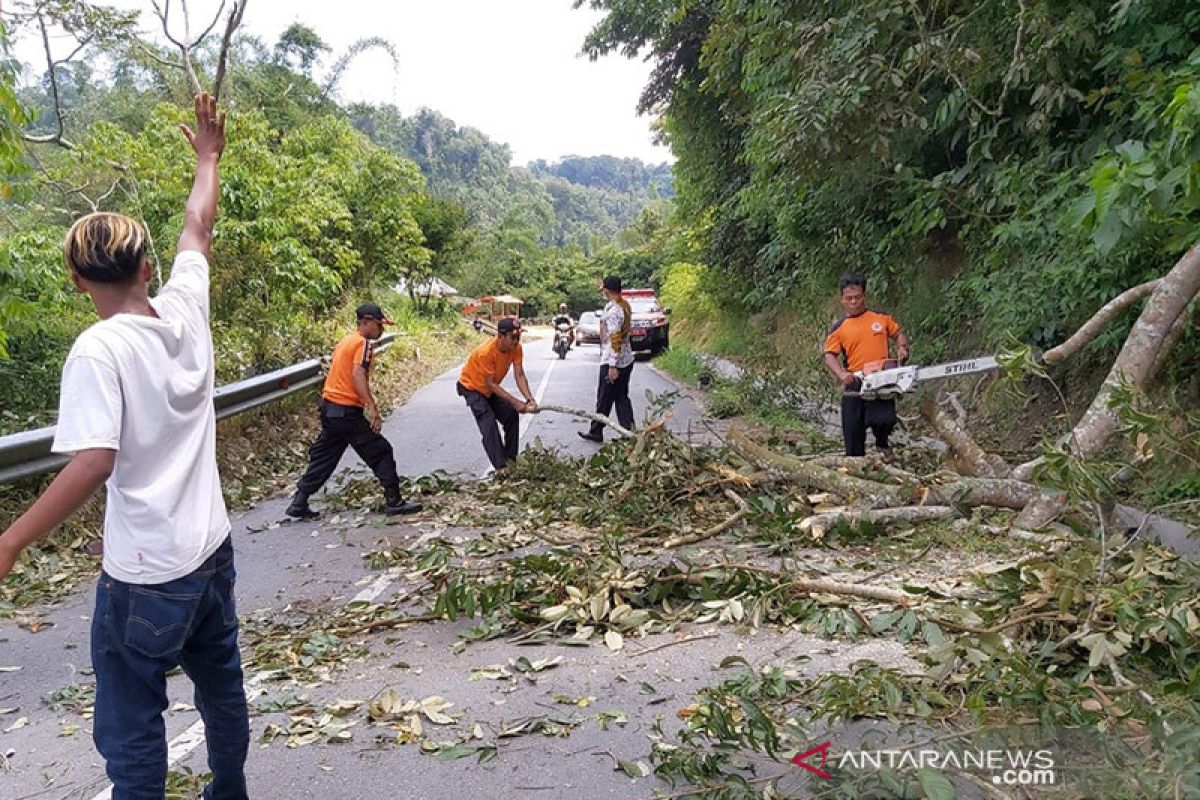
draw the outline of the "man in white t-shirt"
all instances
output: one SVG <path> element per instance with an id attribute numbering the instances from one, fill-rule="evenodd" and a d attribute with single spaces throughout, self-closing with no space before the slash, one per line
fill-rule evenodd
<path id="1" fill-rule="evenodd" d="M 212 782 L 203 795 L 209 800 L 246 800 L 244 768 L 249 736 L 233 591 L 235 575 L 229 521 L 222 497 L 215 453 L 213 348 L 209 323 L 209 253 L 218 200 L 218 164 L 225 143 L 224 114 L 217 115 L 215 100 L 203 93 L 195 100 L 196 129 L 180 126 L 197 155 L 196 171 L 169 280 L 154 298 L 147 293 L 152 270 L 146 255 L 147 235 L 137 220 L 103 212 L 83 217 L 72 226 L 63 245 L 73 285 L 90 296 L 101 319 L 78 336 L 62 369 L 59 416 L 52 450 L 73 456 L 49 487 L 0 537 L 0 580 L 7 576 L 24 547 L 53 531 L 104 485 L 106 493 L 102 567 L 92 622 L 91 659 L 96 678 L 94 738 L 113 784 L 113 800 L 164 796 L 167 771 L 167 746 L 162 712 L 167 708 L 166 673 L 180 665 L 195 684 L 195 702 L 205 723 Z"/>

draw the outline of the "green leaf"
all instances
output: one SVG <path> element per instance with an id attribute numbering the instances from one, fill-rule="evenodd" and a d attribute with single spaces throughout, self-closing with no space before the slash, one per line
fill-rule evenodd
<path id="1" fill-rule="evenodd" d="M 454 760 L 466 757 L 476 753 L 476 748 L 459 745 L 439 750 L 437 754 L 438 759 L 444 761 Z"/>
<path id="2" fill-rule="evenodd" d="M 921 787 L 927 800 L 957 800 L 957 794 L 952 784 L 943 772 L 928 767 L 924 767 L 917 771 Z"/>

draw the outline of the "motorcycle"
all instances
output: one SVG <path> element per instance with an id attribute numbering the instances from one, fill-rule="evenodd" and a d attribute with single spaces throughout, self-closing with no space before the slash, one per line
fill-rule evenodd
<path id="1" fill-rule="evenodd" d="M 571 346 L 572 332 L 571 326 L 565 323 L 559 323 L 556 327 L 552 349 L 558 356 L 560 360 L 564 359 Z"/>

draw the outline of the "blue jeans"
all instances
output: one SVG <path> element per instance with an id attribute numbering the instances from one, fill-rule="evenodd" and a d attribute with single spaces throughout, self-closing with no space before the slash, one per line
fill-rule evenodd
<path id="1" fill-rule="evenodd" d="M 233 595 L 235 576 L 232 542 L 229 538 L 195 572 L 167 583 L 146 585 L 124 583 L 102 572 L 98 583 L 90 649 L 96 678 L 94 740 L 114 787 L 112 800 L 163 800 L 167 770 L 167 745 L 162 714 L 167 707 L 166 672 L 180 665 L 195 685 L 195 704 L 205 724 L 209 766 L 214 780 L 204 791 L 205 800 L 247 800 L 244 766 L 249 742 L 249 725 L 240 656 L 237 644 L 238 624 Z"/>

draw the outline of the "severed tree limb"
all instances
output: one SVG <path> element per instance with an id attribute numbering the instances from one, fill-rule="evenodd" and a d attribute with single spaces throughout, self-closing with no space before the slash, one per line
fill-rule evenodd
<path id="1" fill-rule="evenodd" d="M 868 508 L 889 507 L 905 505 L 913 498 L 912 488 L 885 484 L 851 476 L 809 461 L 804 461 L 775 452 L 753 440 L 741 430 L 735 428 L 729 431 L 728 442 L 737 450 L 748 458 L 760 464 L 784 471 L 807 485 L 845 497 L 855 497 Z"/>
<path id="2" fill-rule="evenodd" d="M 922 404 L 921 414 L 957 457 L 963 473 L 986 478 L 1007 478 L 1013 470 L 999 455 L 987 453 L 976 443 L 971 435 L 959 422 L 946 413 L 939 403 L 940 392 L 928 396 Z"/>
<path id="3" fill-rule="evenodd" d="M 1120 312 L 1153 292 L 1161 279 L 1155 279 L 1129 289 L 1107 303 L 1063 343 L 1045 352 L 1042 359 L 1046 365 L 1053 366 L 1072 356 L 1097 337 Z"/>
<path id="4" fill-rule="evenodd" d="M 702 585 L 706 579 L 703 573 L 718 570 L 755 572 L 782 579 L 787 586 L 807 593 L 819 593 L 858 597 L 866 599 L 888 602 L 898 605 L 905 606 L 912 600 L 911 596 L 903 591 L 881 587 L 866 586 L 827 579 L 788 578 L 774 570 L 749 564 L 730 563 L 705 566 L 697 566 L 693 572 L 659 576 L 656 581 L 680 581 L 694 585 Z"/>
<path id="5" fill-rule="evenodd" d="M 580 539 L 557 537 L 547 532 L 530 529 L 526 532 L 535 537 L 555 546 L 570 546 L 580 544 Z"/>
<path id="6" fill-rule="evenodd" d="M 1157 281 L 1150 296 L 1104 381 L 1088 409 L 1073 429 L 1070 449 L 1071 455 L 1080 460 L 1091 460 L 1101 452 L 1116 431 L 1119 423 L 1116 410 L 1111 407 L 1111 398 L 1118 388 L 1127 383 L 1137 390 L 1144 389 L 1152 378 L 1154 365 L 1160 363 L 1166 352 L 1163 347 L 1171 328 L 1200 291 L 1200 242 L 1193 245 L 1165 276 Z M 1065 509 L 1065 497 L 1037 498 L 1026 507 L 1016 521 L 1018 527 L 1036 530 L 1055 518 Z"/>
<path id="7" fill-rule="evenodd" d="M 668 548 L 672 548 L 687 544 L 691 544 L 711 538 L 724 532 L 741 520 L 752 508 L 738 495 L 730 489 L 726 488 L 723 493 L 738 507 L 737 511 L 723 522 L 706 530 L 690 534 L 676 536 L 666 540 L 662 546 Z"/>
<path id="8" fill-rule="evenodd" d="M 856 524 L 864 523 L 885 525 L 899 523 L 915 523 L 928 520 L 952 518 L 958 514 L 955 508 L 948 506 L 932 505 L 928 506 L 908 506 L 860 511 L 854 510 L 846 510 L 829 512 L 812 516 L 801 521 L 798 528 L 801 532 L 826 531 L 840 523 Z"/>
<path id="9" fill-rule="evenodd" d="M 940 626 L 963 632 L 979 635 L 988 635 L 998 633 L 1010 628 L 1032 621 L 1041 620 L 1049 620 L 1057 622 L 1073 622 L 1077 619 L 1073 615 L 1057 612 L 1037 612 L 1023 615 L 1009 619 L 986 628 L 982 628 L 946 619 L 934 617 L 929 620 Z"/>
<path id="10" fill-rule="evenodd" d="M 821 455 L 808 461 L 821 466 L 837 469 L 861 470 L 866 467 L 880 471 L 899 481 L 916 484 L 921 480 L 916 474 L 898 467 L 886 463 L 877 455 L 858 457 L 835 455 Z"/>
<path id="11" fill-rule="evenodd" d="M 624 428 L 609 418 L 594 412 L 585 411 L 565 406 L 548 404 L 538 406 L 538 412 L 547 411 L 565 414 L 601 423 L 622 436 L 629 437 L 633 436 L 632 432 Z"/>
<path id="12" fill-rule="evenodd" d="M 1017 510 L 1021 510 L 1043 493 L 1035 484 L 1008 479 L 996 478 L 964 478 L 950 483 L 931 486 L 921 490 L 921 504 L 950 505 L 965 507 L 989 506 Z"/>

